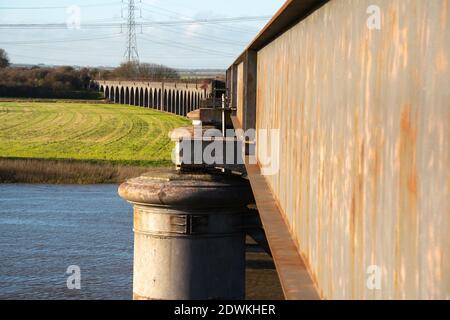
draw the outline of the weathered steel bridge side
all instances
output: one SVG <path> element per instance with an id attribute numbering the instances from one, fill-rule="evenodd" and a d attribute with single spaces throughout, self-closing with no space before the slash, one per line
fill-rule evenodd
<path id="1" fill-rule="evenodd" d="M 450 1 L 394 0 L 289 0 L 227 71 L 227 84 L 232 107 L 237 108 L 232 122 L 238 128 L 257 130 L 256 146 L 269 137 L 271 128 L 280 132 L 279 150 L 268 153 L 274 158 L 279 154 L 279 169 L 275 174 L 262 176 L 261 172 L 265 149 L 257 149 L 258 166 L 248 165 L 249 176 L 285 294 L 288 299 L 314 299 L 313 287 L 317 296 L 326 299 L 450 299 L 449 219 L 450 207 Z M 381 28 L 368 28 L 367 20 L 377 12 L 374 7 L 379 9 Z M 381 278 L 379 285 L 367 285 L 371 275 Z"/>

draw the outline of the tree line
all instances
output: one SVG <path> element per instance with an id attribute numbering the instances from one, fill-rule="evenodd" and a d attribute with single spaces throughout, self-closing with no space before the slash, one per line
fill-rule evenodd
<path id="1" fill-rule="evenodd" d="M 176 70 L 163 65 L 146 63 L 130 62 L 126 62 L 128 63 L 123 63 L 118 67 L 112 70 L 101 70 L 98 75 L 96 79 L 101 80 L 176 80 L 180 78 L 179 74 Z"/>
<path id="2" fill-rule="evenodd" d="M 92 71 L 86 68 L 77 70 L 72 67 L 58 67 L 54 68 L 46 67 L 37 67 L 25 68 L 7 67 L 0 69 L 0 97 L 7 97 L 30 98 L 54 98 L 61 99 L 65 98 L 72 99 L 95 99 L 99 98 L 98 93 L 88 90 L 89 84 L 92 77 Z"/>
<path id="3" fill-rule="evenodd" d="M 118 67 L 114 69 L 108 70 L 96 68 L 75 68 L 70 66 L 52 67 L 33 66 L 33 67 L 12 67 L 7 54 L 4 49 L 0 49 L 0 97 L 11 97 L 52 98 L 87 99 L 100 98 L 99 94 L 89 90 L 90 81 L 94 79 L 99 80 L 171 80 L 180 78 L 176 70 L 163 65 L 131 62 L 129 63 L 123 63 Z"/>

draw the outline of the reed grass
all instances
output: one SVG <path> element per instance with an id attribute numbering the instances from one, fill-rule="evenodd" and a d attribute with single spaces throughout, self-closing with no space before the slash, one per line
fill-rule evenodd
<path id="1" fill-rule="evenodd" d="M 121 183 L 128 179 L 139 176 L 149 170 L 149 168 L 137 166 L 131 166 L 108 163 L 92 163 L 81 161 L 30 159 L 0 159 L 0 183 L 60 184 L 114 184 Z"/>

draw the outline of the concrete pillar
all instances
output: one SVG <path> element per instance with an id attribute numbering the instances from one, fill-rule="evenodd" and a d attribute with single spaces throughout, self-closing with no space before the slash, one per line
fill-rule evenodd
<path id="1" fill-rule="evenodd" d="M 242 221 L 248 205 L 253 202 L 252 192 L 247 181 L 239 177 L 205 174 L 181 174 L 173 170 L 168 169 L 155 171 L 127 182 L 120 186 L 119 195 L 134 205 L 134 254 L 133 299 L 179 300 L 218 299 L 243 299 L 245 295 L 245 232 Z"/>

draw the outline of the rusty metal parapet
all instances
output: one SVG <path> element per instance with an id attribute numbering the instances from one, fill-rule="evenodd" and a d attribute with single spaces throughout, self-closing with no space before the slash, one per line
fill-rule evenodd
<path id="1" fill-rule="evenodd" d="M 291 4 L 309 2 L 292 0 L 288 2 L 227 72 L 227 84 L 237 111 L 233 123 L 246 129 L 256 129 L 259 141 L 269 138 L 269 130 L 279 130 L 280 138 L 279 149 L 268 155 L 260 147 L 256 157 L 261 163 L 270 156 L 279 156 L 280 168 L 275 174 L 265 177 L 266 188 L 254 188 L 256 199 L 266 192 L 276 201 L 270 205 L 275 215 L 280 213 L 292 236 L 288 241 L 294 242 L 310 269 L 322 297 L 329 299 L 448 299 L 450 295 L 449 268 L 449 199 L 450 89 L 450 1 L 394 0 L 338 0 L 330 1 L 312 13 L 292 10 Z M 381 28 L 370 26 L 370 19 L 378 15 Z M 297 15 L 300 20 L 284 21 L 283 15 Z M 272 224 L 267 224 L 266 232 L 271 233 Z M 281 30 L 273 29 L 279 23 Z M 376 284 L 369 282 L 377 278 Z"/>

